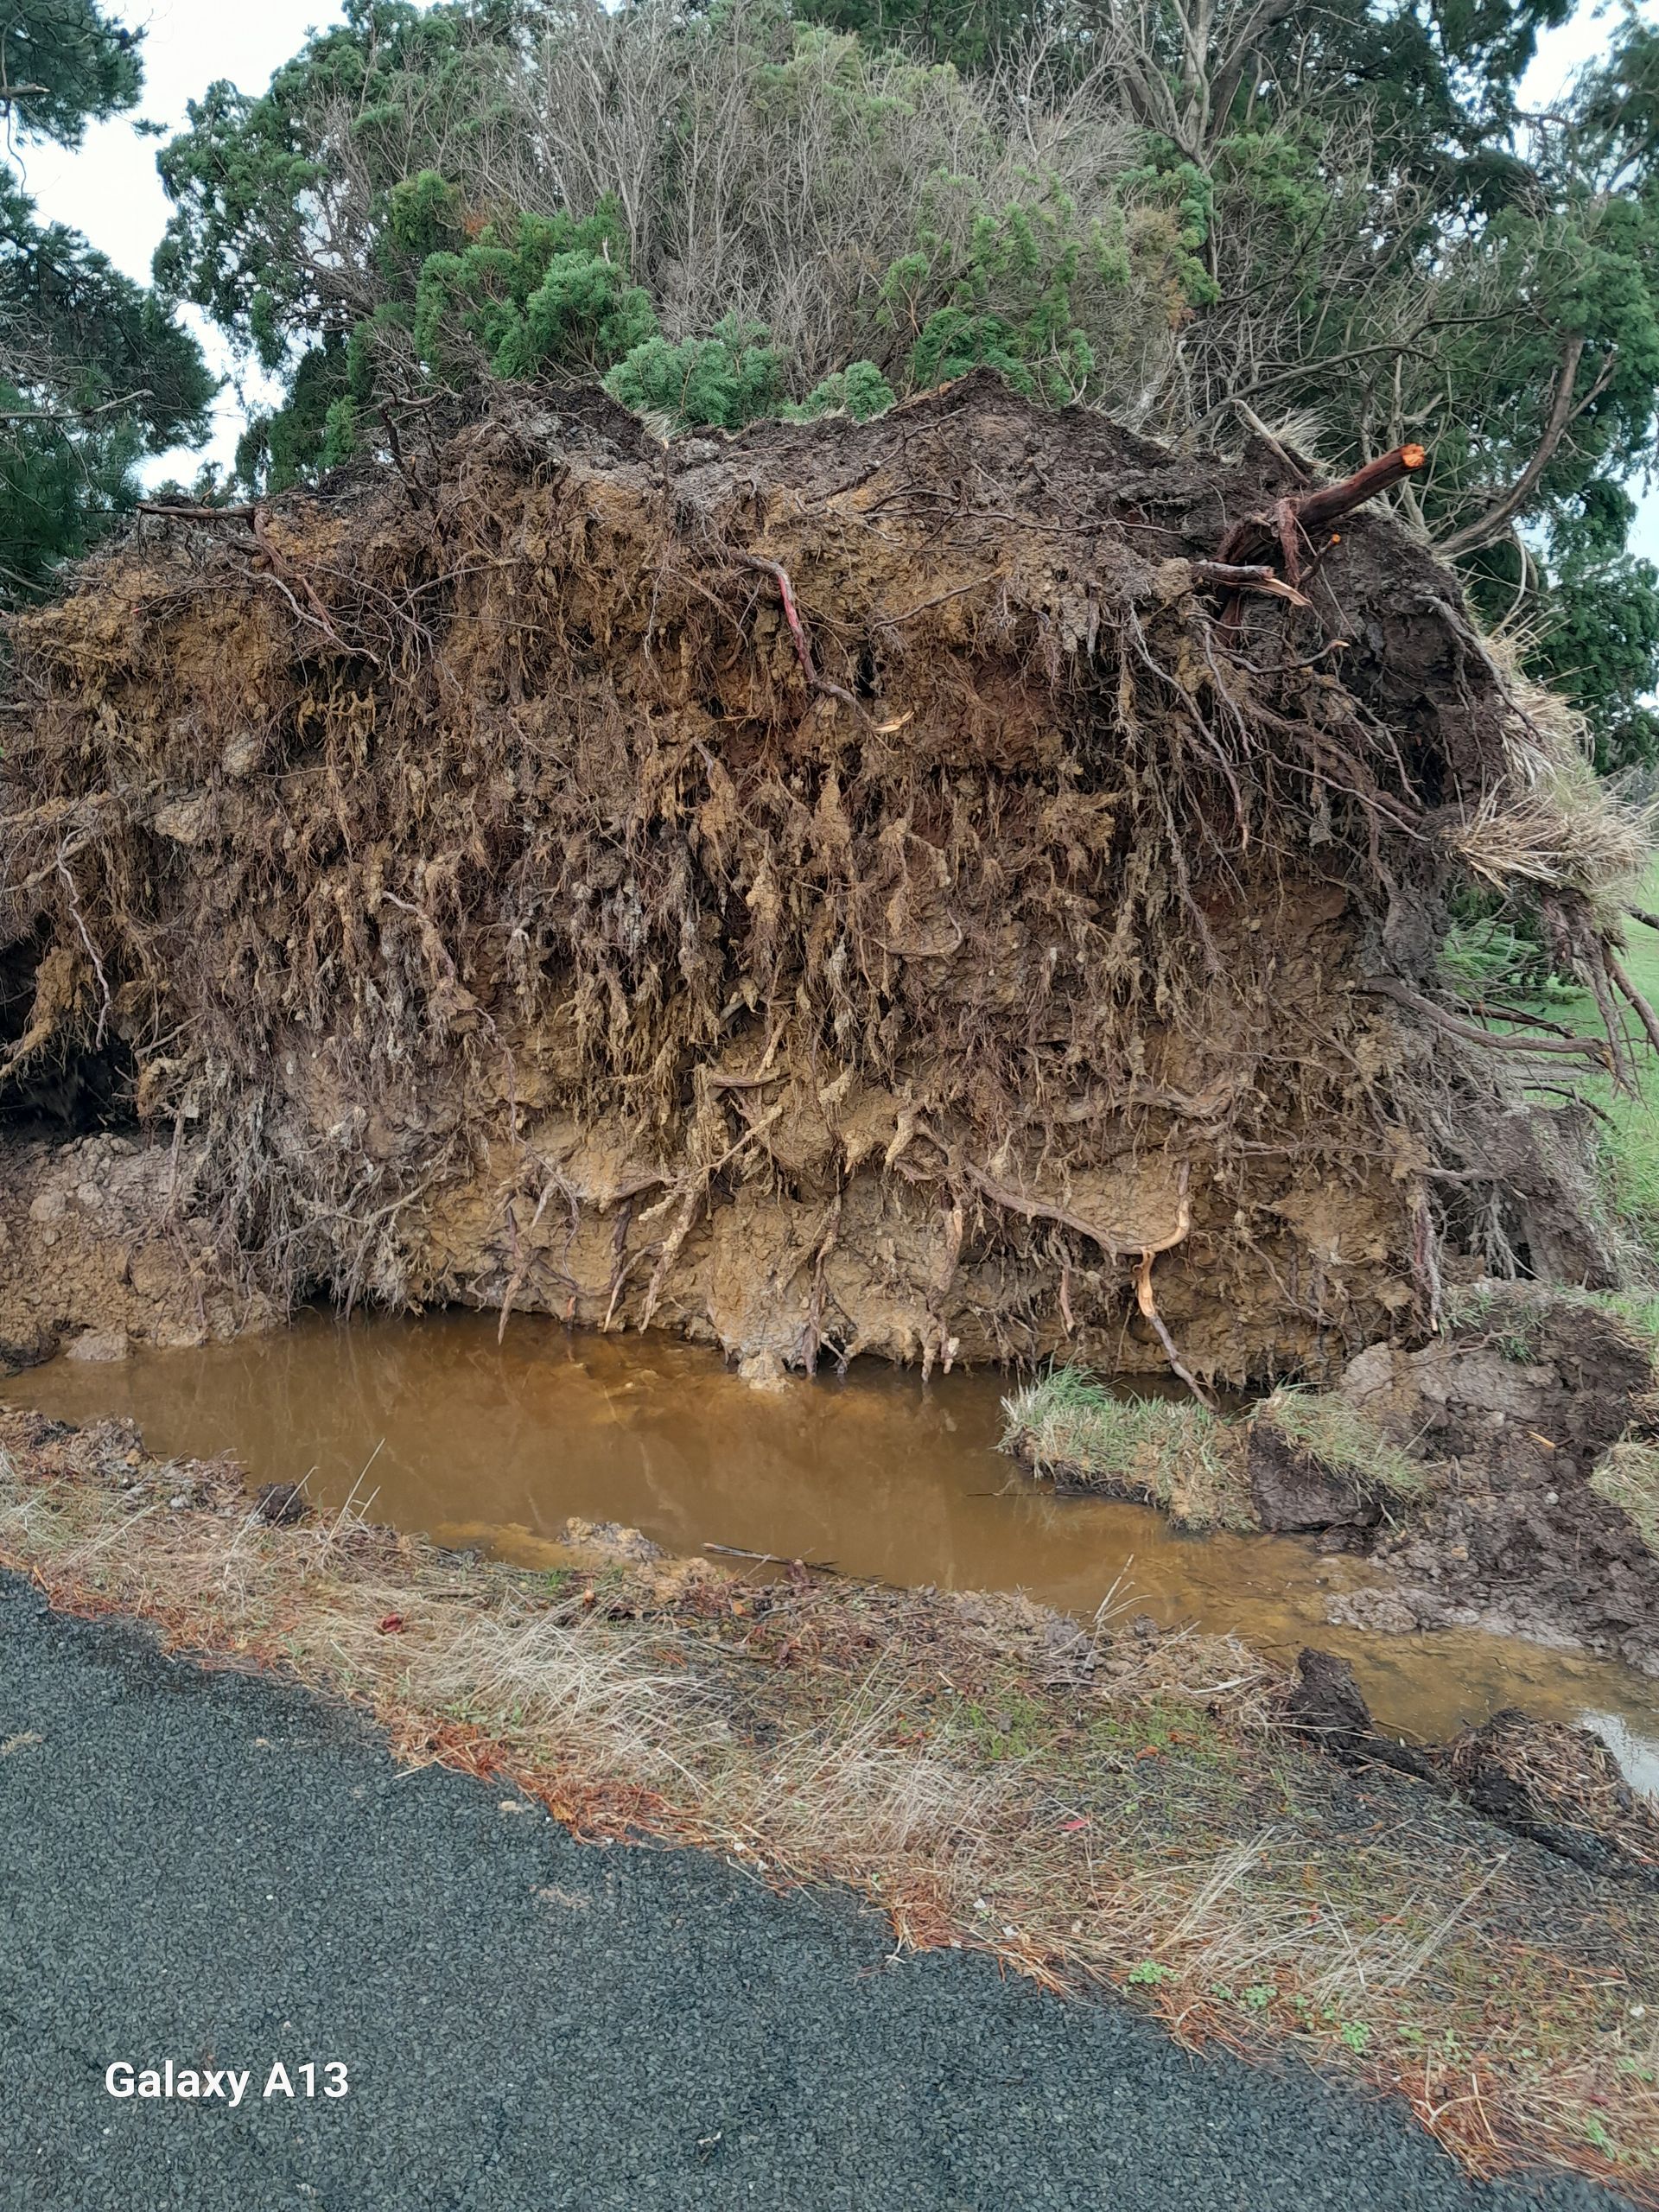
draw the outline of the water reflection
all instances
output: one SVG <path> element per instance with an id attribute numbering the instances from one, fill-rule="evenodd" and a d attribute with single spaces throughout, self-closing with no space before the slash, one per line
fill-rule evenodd
<path id="1" fill-rule="evenodd" d="M 1600 1726 L 1635 1779 L 1659 1789 L 1659 1686 L 1624 1669 L 1471 1632 L 1385 1639 L 1325 1625 L 1324 1599 L 1366 1572 L 1282 1539 L 1182 1535 L 1147 1508 L 1053 1496 L 995 1450 L 1003 1380 L 988 1374 L 920 1381 L 873 1363 L 766 1394 L 742 1385 L 714 1353 L 670 1338 L 572 1333 L 539 1317 L 518 1317 L 498 1347 L 494 1317 L 449 1312 L 416 1319 L 305 1317 L 289 1332 L 186 1352 L 143 1352 L 111 1367 L 58 1362 L 11 1379 L 3 1395 L 67 1419 L 130 1414 L 161 1454 L 234 1452 L 258 1482 L 312 1476 L 312 1493 L 326 1505 L 373 1493 L 375 1517 L 523 1563 L 540 1563 L 568 1515 L 629 1522 L 673 1551 L 695 1552 L 709 1541 L 818 1561 L 897 1584 L 1022 1589 L 1053 1606 L 1088 1613 L 1109 1598 L 1169 1624 L 1190 1620 L 1283 1652 L 1313 1639 L 1352 1658 L 1379 1718 L 1398 1729 L 1435 1737 L 1507 1704 Z"/>

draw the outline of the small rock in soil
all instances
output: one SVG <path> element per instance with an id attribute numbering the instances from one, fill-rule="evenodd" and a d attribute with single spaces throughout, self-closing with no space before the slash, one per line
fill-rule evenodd
<path id="1" fill-rule="evenodd" d="M 108 1363 L 122 1361 L 129 1357 L 130 1347 L 126 1331 L 119 1329 L 86 1332 L 67 1346 L 64 1356 L 70 1360 L 95 1363 Z"/>

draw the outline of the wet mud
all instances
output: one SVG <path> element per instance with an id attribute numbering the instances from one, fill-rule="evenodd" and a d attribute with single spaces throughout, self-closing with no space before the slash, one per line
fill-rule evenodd
<path id="1" fill-rule="evenodd" d="M 632 1527 L 670 1552 L 695 1554 L 709 1544 L 825 1564 L 898 1586 L 1021 1591 L 1058 1609 L 1228 1630 L 1284 1657 L 1316 1643 L 1350 1660 L 1380 1726 L 1433 1741 L 1510 1707 L 1599 1729 L 1634 1780 L 1659 1789 L 1659 1687 L 1631 1669 L 1522 1640 L 1456 1629 L 1384 1637 L 1328 1623 L 1331 1603 L 1376 1587 L 1379 1573 L 1365 1561 L 1280 1537 L 1180 1532 L 1154 1509 L 1096 1498 L 1058 1497 L 1000 1452 L 1001 1380 L 986 1374 L 919 1379 L 874 1362 L 757 1393 L 711 1352 L 658 1332 L 645 1338 L 572 1332 L 531 1315 L 515 1319 L 500 1344 L 493 1317 L 453 1313 L 346 1323 L 314 1313 L 287 1331 L 187 1350 L 139 1350 L 114 1363 L 57 1360 L 0 1384 L 0 1397 L 67 1420 L 131 1417 L 155 1452 L 202 1457 L 233 1452 L 255 1485 L 308 1480 L 308 1494 L 326 1510 L 353 1497 L 379 1520 L 524 1565 L 556 1567 L 572 1557 L 562 1539 L 569 1518 Z"/>

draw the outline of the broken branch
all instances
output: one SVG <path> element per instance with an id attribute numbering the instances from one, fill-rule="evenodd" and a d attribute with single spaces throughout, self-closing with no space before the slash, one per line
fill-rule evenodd
<path id="1" fill-rule="evenodd" d="M 1324 486 L 1291 503 L 1301 528 L 1311 536 L 1425 467 L 1428 454 L 1421 445 L 1409 442 L 1369 463 L 1338 484 Z"/>
<path id="2" fill-rule="evenodd" d="M 1613 373 L 1617 355 L 1611 353 L 1585 399 L 1574 405 L 1574 387 L 1586 343 L 1582 333 L 1570 334 L 1565 343 L 1548 419 L 1538 448 L 1512 486 L 1484 514 L 1440 542 L 1435 550 L 1442 558 L 1452 558 L 1484 547 L 1503 535 L 1538 482 L 1573 421 L 1604 391 Z"/>
<path id="3" fill-rule="evenodd" d="M 1604 944 L 1603 956 L 1610 977 L 1637 1014 L 1654 1050 L 1659 1052 L 1659 1018 L 1649 1002 L 1634 982 L 1623 965 L 1611 950 Z"/>
<path id="4" fill-rule="evenodd" d="M 142 501 L 136 502 L 136 511 L 141 513 L 168 519 L 220 520 L 234 519 L 251 520 L 254 512 L 253 503 L 248 502 L 223 505 L 211 505 L 171 501 Z"/>
<path id="5" fill-rule="evenodd" d="M 1271 514 L 1249 516 L 1229 528 L 1217 550 L 1217 565 L 1255 564 L 1256 556 L 1277 553 L 1294 585 L 1299 561 L 1297 545 L 1424 467 L 1428 455 L 1421 445 L 1408 442 L 1368 463 L 1345 479 L 1296 497 L 1279 500 Z"/>

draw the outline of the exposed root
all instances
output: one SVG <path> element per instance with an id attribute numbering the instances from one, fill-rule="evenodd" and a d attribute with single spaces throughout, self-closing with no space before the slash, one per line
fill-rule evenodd
<path id="1" fill-rule="evenodd" d="M 1593 1039 L 1506 1039 L 1436 1005 L 1434 957 L 1450 892 L 1475 867 L 1555 867 L 1570 957 L 1589 961 L 1603 867 L 1630 835 L 1586 804 L 1564 830 L 1570 779 L 1538 770 L 1550 734 L 1479 639 L 1431 559 L 1382 517 L 1363 512 L 1328 543 L 1355 486 L 1318 487 L 1263 448 L 1236 467 L 1166 454 L 1085 410 L 1036 410 L 980 374 L 868 424 L 762 425 L 687 459 L 594 394 L 501 394 L 444 448 L 429 503 L 361 471 L 257 512 L 163 507 L 64 601 L 15 623 L 7 750 L 0 771 L 0 1083 L 12 1101 L 105 1052 L 162 1141 L 187 1131 L 217 1246 L 270 1295 L 482 1300 L 622 1326 L 666 1316 L 772 1362 L 874 1349 L 921 1361 L 1039 1356 L 1054 1344 L 1154 1363 L 1125 1268 L 1164 1235 L 1173 1164 L 1192 1167 L 1191 1241 L 1158 1274 L 1158 1319 L 1198 1377 L 1316 1367 L 1397 1326 L 1440 1241 L 1529 1263 L 1536 1210 L 1486 1140 L 1540 1060 L 1606 1062 Z M 1246 515 L 1237 566 L 1264 570 L 1220 651 L 1208 562 L 1227 515 Z M 784 620 L 744 622 L 730 602 L 737 569 L 771 579 Z M 1448 791 L 1491 797 L 1469 853 Z M 1426 1227 L 1412 1209 L 1426 1179 L 1442 1196 Z"/>
<path id="2" fill-rule="evenodd" d="M 750 553 L 734 551 L 728 556 L 739 565 L 770 574 L 777 583 L 785 615 L 802 670 L 811 690 L 834 698 L 861 715 L 863 711 L 855 699 L 844 688 L 824 677 L 817 667 L 806 629 L 798 607 L 789 574 L 782 563 Z"/>

